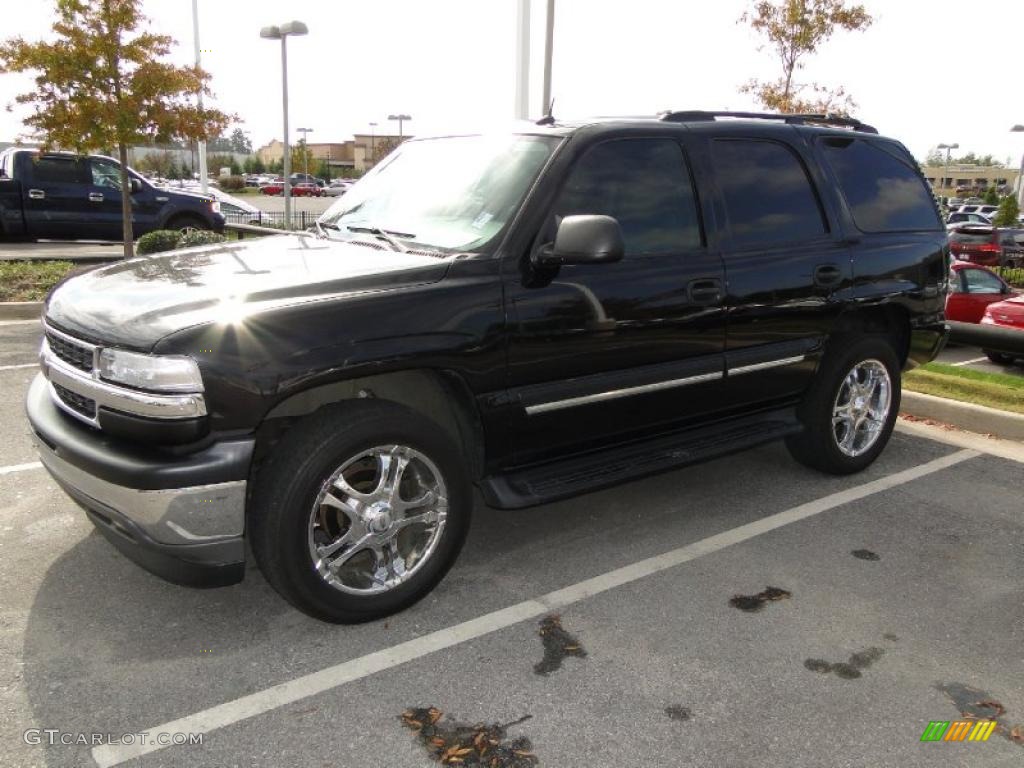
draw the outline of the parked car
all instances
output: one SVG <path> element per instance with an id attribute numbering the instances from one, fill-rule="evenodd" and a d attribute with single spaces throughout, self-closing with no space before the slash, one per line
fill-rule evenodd
<path id="1" fill-rule="evenodd" d="M 951 265 L 950 282 L 950 290 L 946 300 L 945 311 L 947 320 L 968 323 L 980 323 L 987 307 L 993 303 L 999 302 L 1018 294 L 1002 278 L 987 268 L 958 260 Z"/>
<path id="2" fill-rule="evenodd" d="M 248 202 L 238 197 L 233 196 L 216 188 L 210 187 L 208 191 L 220 204 L 221 212 L 227 221 L 235 223 L 260 224 L 264 215 L 262 211 Z"/>
<path id="3" fill-rule="evenodd" d="M 1000 302 L 992 303 L 987 306 L 980 323 L 990 327 L 1004 329 L 1014 332 L 1012 336 L 1004 334 L 995 337 L 986 343 L 989 347 L 983 350 L 993 363 L 1007 365 L 1024 358 L 1024 296 L 1019 294 Z"/>
<path id="4" fill-rule="evenodd" d="M 947 228 L 952 228 L 962 224 L 977 224 L 985 226 L 991 225 L 990 219 L 979 213 L 970 213 L 954 212 L 949 215 L 947 219 Z"/>
<path id="5" fill-rule="evenodd" d="M 956 259 L 986 266 L 998 266 L 1002 263 L 1003 248 L 1000 241 L 1000 234 L 998 228 L 988 225 L 965 224 L 957 226 L 950 230 L 948 235 L 952 256 Z"/>
<path id="6" fill-rule="evenodd" d="M 342 180 L 334 180 L 323 190 L 323 194 L 327 196 L 335 197 L 343 195 L 348 190 L 352 183 Z"/>
<path id="7" fill-rule="evenodd" d="M 292 196 L 299 197 L 307 196 L 312 197 L 319 197 L 323 195 L 323 192 L 317 184 L 312 182 L 300 182 L 291 187 L 291 192 Z"/>
<path id="8" fill-rule="evenodd" d="M 0 153 L 0 239 L 122 239 L 121 165 L 111 158 L 99 155 L 77 155 L 59 152 L 41 154 L 35 150 L 12 148 Z M 200 229 L 222 231 L 224 223 L 218 204 L 211 196 L 156 187 L 129 167 L 128 171 L 132 192 L 132 213 L 133 233 L 137 237 L 157 229 Z"/>
<path id="9" fill-rule="evenodd" d="M 946 341 L 947 236 L 925 180 L 906 147 L 849 118 L 678 112 L 650 118 L 533 125 L 514 133 L 409 139 L 319 218 L 318 235 L 292 234 L 152 256 L 143 270 L 109 265 L 72 278 L 53 289 L 45 305 L 41 371 L 29 389 L 26 409 L 42 463 L 115 548 L 174 582 L 214 585 L 243 578 L 246 536 L 266 579 L 284 598 L 312 616 L 344 623 L 395 613 L 430 592 L 452 565 L 467 535 L 476 487 L 488 506 L 511 509 L 551 502 L 779 439 L 806 465 L 840 476 L 865 469 L 880 455 L 892 432 L 900 401 L 901 371 L 933 359 Z"/>
<path id="10" fill-rule="evenodd" d="M 969 204 L 960 206 L 958 213 L 974 213 L 979 214 L 988 218 L 995 214 L 999 206 L 987 204 Z"/>
<path id="11" fill-rule="evenodd" d="M 260 193 L 266 195 L 279 195 L 283 193 L 284 185 L 284 178 L 278 178 L 263 184 L 259 187 Z"/>

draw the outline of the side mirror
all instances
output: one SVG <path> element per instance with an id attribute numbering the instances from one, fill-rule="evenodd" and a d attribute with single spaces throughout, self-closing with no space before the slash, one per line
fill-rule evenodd
<path id="1" fill-rule="evenodd" d="M 555 266 L 565 264 L 595 264 L 617 262 L 624 257 L 624 243 L 620 225 L 615 218 L 604 215 L 574 215 L 564 217 L 560 223 L 553 244 L 544 246 L 537 254 L 537 262 L 543 266 Z"/>
<path id="2" fill-rule="evenodd" d="M 131 194 L 137 194 L 142 191 L 142 184 L 140 180 L 133 177 L 129 179 L 130 185 Z"/>

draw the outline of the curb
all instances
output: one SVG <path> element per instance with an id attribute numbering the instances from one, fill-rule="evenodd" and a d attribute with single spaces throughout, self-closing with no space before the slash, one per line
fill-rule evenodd
<path id="1" fill-rule="evenodd" d="M 918 418 L 923 418 L 951 425 L 970 432 L 988 434 L 1005 439 L 1024 441 L 1024 415 L 987 407 L 905 390 L 903 390 L 900 411 Z"/>
<path id="2" fill-rule="evenodd" d="M 0 320 L 31 320 L 38 319 L 41 315 L 43 311 L 44 302 L 0 302 Z"/>

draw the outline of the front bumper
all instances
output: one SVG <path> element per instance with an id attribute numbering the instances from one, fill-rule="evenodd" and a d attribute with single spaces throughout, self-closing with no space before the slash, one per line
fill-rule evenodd
<path id="1" fill-rule="evenodd" d="M 30 387 L 26 403 L 27 414 L 35 435 L 41 462 L 67 494 L 86 510 L 93 523 L 120 551 L 146 569 L 170 581 L 191 586 L 218 586 L 239 582 L 244 574 L 244 531 L 246 484 L 253 448 L 252 439 L 221 441 L 188 456 L 175 456 L 113 438 L 77 423 L 54 406 L 46 380 L 39 374 Z"/>

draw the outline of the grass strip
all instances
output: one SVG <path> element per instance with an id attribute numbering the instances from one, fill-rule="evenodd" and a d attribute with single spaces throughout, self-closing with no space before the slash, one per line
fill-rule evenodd
<path id="1" fill-rule="evenodd" d="M 1001 374 L 994 374 L 936 363 L 932 363 L 903 375 L 903 386 L 907 390 L 1008 411 L 1024 414 L 1024 378 Z"/>
<path id="2" fill-rule="evenodd" d="M 76 267 L 74 263 L 67 261 L 0 261 L 0 301 L 42 301 L 50 289 Z"/>

